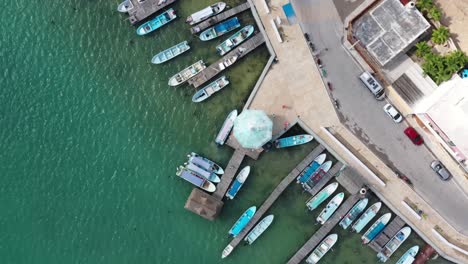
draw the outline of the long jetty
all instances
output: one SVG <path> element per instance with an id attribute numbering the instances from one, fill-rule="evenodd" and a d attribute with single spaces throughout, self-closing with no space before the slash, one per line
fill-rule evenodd
<path id="1" fill-rule="evenodd" d="M 281 194 L 297 177 L 313 160 L 316 157 L 322 152 L 323 152 L 325 148 L 323 145 L 319 145 L 306 156 L 276 187 L 265 201 L 256 212 L 254 216 L 240 234 L 233 239 L 229 244 L 234 248 L 242 241 L 249 231 L 253 228 L 266 212 L 279 197 Z"/>
<path id="2" fill-rule="evenodd" d="M 342 216 L 345 215 L 358 200 L 360 195 L 354 194 L 346 200 L 338 209 L 326 223 L 315 233 L 312 236 L 295 254 L 286 264 L 297 264 L 301 262 L 326 236 L 336 225 L 340 221 Z"/>
<path id="3" fill-rule="evenodd" d="M 209 27 L 214 25 L 228 18 L 244 11 L 250 8 L 250 3 L 246 2 L 244 3 L 232 8 L 225 11 L 191 28 L 191 33 L 194 34 L 201 32 Z"/>
<path id="4" fill-rule="evenodd" d="M 227 68 L 224 66 L 222 70 L 219 65 L 223 63 L 227 59 L 237 55 L 238 57 L 236 62 L 253 50 L 265 42 L 265 40 L 262 34 L 258 33 L 235 49 L 224 56 L 220 59 L 203 70 L 194 77 L 187 82 L 196 88 L 200 87 L 202 85 L 209 80 Z"/>
<path id="5" fill-rule="evenodd" d="M 222 200 L 235 175 L 235 174 L 239 168 L 245 156 L 245 151 L 239 150 L 241 149 L 236 149 L 227 166 L 225 172 L 221 178 L 221 182 L 219 183 L 218 183 L 216 191 L 212 194 L 212 196 L 220 200 Z"/>
<path id="6" fill-rule="evenodd" d="M 385 228 L 369 245 L 370 248 L 377 252 L 380 252 L 385 245 L 392 237 L 396 235 L 399 230 L 404 226 L 405 226 L 405 222 L 398 216 L 396 216 Z"/>
<path id="7" fill-rule="evenodd" d="M 128 11 L 130 24 L 131 23 L 133 25 L 145 19 L 155 13 L 159 11 L 176 2 L 176 0 L 167 0 L 163 3 L 159 5 L 158 6 L 159 0 L 147 0 L 143 1 L 135 0 L 128 0 L 131 1 L 133 5 L 132 9 Z"/>

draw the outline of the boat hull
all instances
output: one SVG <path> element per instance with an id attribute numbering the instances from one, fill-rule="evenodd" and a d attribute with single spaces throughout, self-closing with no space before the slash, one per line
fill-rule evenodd
<path id="1" fill-rule="evenodd" d="M 375 221 L 371 227 L 367 230 L 361 238 L 363 244 L 366 244 L 373 240 L 385 227 L 388 223 L 391 217 L 391 213 L 387 213 L 387 214 L 382 215 L 379 219 Z"/>
<path id="2" fill-rule="evenodd" d="M 176 174 L 176 175 L 185 180 L 202 189 L 208 192 L 214 192 L 216 189 L 215 185 L 206 179 L 202 177 L 183 168 L 179 168 L 179 169 Z"/>
<path id="3" fill-rule="evenodd" d="M 241 188 L 245 182 L 250 173 L 250 166 L 246 166 L 246 167 L 242 169 L 238 175 L 230 188 L 226 194 L 226 196 L 228 199 L 232 199 L 236 196 L 238 192 Z"/>
<path id="4" fill-rule="evenodd" d="M 145 35 L 158 29 L 172 21 L 178 17 L 175 13 L 174 9 L 170 8 L 170 9 L 154 18 L 153 20 L 148 21 L 137 28 L 137 34 L 140 35 Z"/>
<path id="5" fill-rule="evenodd" d="M 199 61 L 193 64 L 176 74 L 169 79 L 168 84 L 170 86 L 177 86 L 182 84 L 186 82 L 190 79 L 197 75 L 199 73 L 204 69 L 207 68 L 202 60 Z"/>
<path id="6" fill-rule="evenodd" d="M 192 98 L 192 102 L 198 103 L 203 101 L 207 99 L 213 95 L 214 93 L 218 92 L 225 87 L 230 83 L 229 80 L 227 80 L 226 76 L 222 76 L 209 84 L 203 88 L 196 92 Z"/>
<path id="7" fill-rule="evenodd" d="M 404 243 L 411 233 L 411 228 L 407 227 L 403 227 L 395 236 L 390 239 L 390 240 L 377 255 L 378 259 L 382 262 L 386 262 L 399 247 Z"/>
<path id="8" fill-rule="evenodd" d="M 207 171 L 193 163 L 188 163 L 185 167 L 185 168 L 202 177 L 214 183 L 218 183 L 220 182 L 220 178 L 215 173 L 211 171 Z"/>
<path id="9" fill-rule="evenodd" d="M 377 202 L 368 208 L 364 213 L 352 226 L 352 231 L 355 231 L 356 233 L 360 233 L 365 226 L 375 217 L 380 209 L 382 204 L 381 202 Z"/>
<path id="10" fill-rule="evenodd" d="M 328 161 L 324 163 L 319 167 L 319 168 L 314 171 L 311 175 L 302 185 L 304 189 L 308 189 L 313 187 L 314 186 L 321 180 L 323 176 L 325 176 L 328 171 L 329 171 L 333 164 L 332 161 Z"/>
<path id="11" fill-rule="evenodd" d="M 212 27 L 207 29 L 200 34 L 200 40 L 205 41 L 211 40 L 221 36 L 241 26 L 240 25 L 237 16 L 226 21 L 220 23 Z"/>
<path id="12" fill-rule="evenodd" d="M 186 22 L 190 25 L 194 25 L 199 23 L 209 18 L 222 12 L 226 7 L 226 3 L 222 2 L 219 2 L 194 13 L 188 17 L 187 16 Z"/>
<path id="13" fill-rule="evenodd" d="M 238 111 L 236 109 L 232 111 L 231 111 L 226 119 L 223 124 L 215 139 L 216 144 L 221 145 L 223 145 L 224 144 L 232 129 L 234 125 L 234 122 L 238 115 Z"/>
<path id="14" fill-rule="evenodd" d="M 335 183 L 330 184 L 318 193 L 307 202 L 306 205 L 309 210 L 312 211 L 322 204 L 329 197 L 335 192 L 338 186 L 338 182 L 333 182 Z"/>
<path id="15" fill-rule="evenodd" d="M 303 135 L 299 135 L 283 138 L 279 139 L 275 141 L 275 147 L 278 148 L 282 148 L 300 145 L 305 144 L 313 140 L 313 136 L 305 134 Z"/>
<path id="16" fill-rule="evenodd" d="M 252 25 L 248 25 L 243 28 L 234 34 L 217 46 L 216 47 L 217 52 L 222 56 L 224 55 L 239 45 L 247 39 L 252 35 L 254 31 L 254 27 Z"/>
<path id="17" fill-rule="evenodd" d="M 331 234 L 326 237 L 314 250 L 311 254 L 306 260 L 306 263 L 310 264 L 314 264 L 318 263 L 320 259 L 322 259 L 325 254 L 334 246 L 338 239 L 338 238 L 337 234 Z"/>
<path id="18" fill-rule="evenodd" d="M 154 56 L 153 57 L 151 61 L 154 64 L 160 64 L 168 61 L 180 55 L 189 50 L 190 50 L 190 46 L 189 46 L 187 41 L 184 41 L 180 43 L 163 51 L 160 52 Z"/>
<path id="19" fill-rule="evenodd" d="M 402 256 L 396 263 L 397 264 L 406 264 L 413 263 L 417 254 L 419 250 L 419 246 L 416 245 L 407 250 Z"/>
<path id="20" fill-rule="evenodd" d="M 341 204 L 344 198 L 344 193 L 342 192 L 333 197 L 333 198 L 326 206 L 321 212 L 319 216 L 316 218 L 317 222 L 323 225 L 333 214 Z"/>
<path id="21" fill-rule="evenodd" d="M 246 243 L 250 245 L 251 244 L 262 235 L 271 224 L 273 222 L 274 218 L 274 216 L 272 215 L 268 215 L 257 224 L 247 235 L 244 240 Z"/>
<path id="22" fill-rule="evenodd" d="M 326 154 L 324 153 L 325 154 L 321 154 L 315 158 L 313 162 L 297 177 L 297 182 L 300 183 L 305 183 L 316 170 L 322 165 L 326 158 Z"/>
<path id="23" fill-rule="evenodd" d="M 229 235 L 233 236 L 231 237 L 236 237 L 245 227 L 250 221 L 251 219 L 254 215 L 256 211 L 256 206 L 251 206 L 253 207 L 248 208 L 243 214 L 236 222 L 229 231 Z"/>
<path id="24" fill-rule="evenodd" d="M 363 199 L 358 201 L 345 216 L 340 222 L 339 224 L 343 229 L 347 229 L 351 224 L 364 210 L 368 203 L 368 199 L 366 198 Z"/>

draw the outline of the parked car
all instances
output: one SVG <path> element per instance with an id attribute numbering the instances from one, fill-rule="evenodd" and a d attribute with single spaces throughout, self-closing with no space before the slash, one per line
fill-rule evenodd
<path id="1" fill-rule="evenodd" d="M 404 130 L 404 132 L 411 140 L 415 145 L 420 145 L 424 142 L 422 138 L 419 134 L 414 128 L 410 126 Z"/>
<path id="2" fill-rule="evenodd" d="M 383 108 L 387 115 L 391 117 L 394 122 L 399 123 L 403 120 L 403 118 L 402 116 L 394 106 L 390 104 L 386 104 Z"/>
<path id="3" fill-rule="evenodd" d="M 450 172 L 449 172 L 441 162 L 437 160 L 434 160 L 431 164 L 431 168 L 435 171 L 442 180 L 448 180 L 451 176 Z"/>

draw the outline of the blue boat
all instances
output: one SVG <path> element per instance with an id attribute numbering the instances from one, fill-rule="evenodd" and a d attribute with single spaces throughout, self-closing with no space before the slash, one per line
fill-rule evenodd
<path id="1" fill-rule="evenodd" d="M 407 227 L 403 227 L 398 233 L 389 240 L 377 255 L 377 259 L 378 258 L 380 262 L 386 262 L 392 255 L 406 240 L 410 235 L 411 233 L 411 228 Z"/>
<path id="2" fill-rule="evenodd" d="M 240 172 L 236 178 L 234 182 L 226 194 L 226 197 L 229 199 L 233 199 L 236 195 L 245 182 L 250 172 L 250 166 L 245 166 Z"/>
<path id="3" fill-rule="evenodd" d="M 316 170 L 310 176 L 306 181 L 306 182 L 302 184 L 302 187 L 306 190 L 313 188 L 328 172 L 332 166 L 332 161 L 328 161 L 326 162 L 325 162 Z"/>
<path id="4" fill-rule="evenodd" d="M 170 8 L 170 9 L 159 15 L 153 19 L 143 24 L 137 28 L 137 34 L 140 35 L 144 35 L 149 33 L 161 27 L 175 19 L 177 17 L 175 13 L 174 9 Z"/>
<path id="5" fill-rule="evenodd" d="M 240 27 L 240 23 L 237 17 L 235 17 L 220 23 L 214 26 L 207 29 L 200 34 L 200 40 L 205 41 L 211 40 L 218 37 L 223 35 L 239 27 Z"/>
<path id="6" fill-rule="evenodd" d="M 300 145 L 307 143 L 313 140 L 313 136 L 305 134 L 301 135 L 299 135 L 283 138 L 275 140 L 275 142 L 274 143 L 276 148 L 282 148 Z"/>
<path id="7" fill-rule="evenodd" d="M 326 158 L 326 154 L 325 153 L 316 157 L 312 163 L 297 177 L 297 183 L 305 183 L 310 177 L 320 166 L 324 162 Z"/>
<path id="8" fill-rule="evenodd" d="M 391 213 L 386 213 L 379 218 L 364 234 L 361 238 L 363 244 L 366 244 L 373 240 L 385 227 L 388 223 L 391 217 Z"/>
<path id="9" fill-rule="evenodd" d="M 354 231 L 357 233 L 361 232 L 362 229 L 375 217 L 377 213 L 380 209 L 382 204 L 381 202 L 377 202 L 368 208 L 364 213 L 352 226 L 352 231 Z"/>
<path id="10" fill-rule="evenodd" d="M 229 231 L 229 235 L 235 237 L 242 231 L 252 218 L 254 215 L 256 211 L 256 206 L 251 206 L 253 207 L 248 208 L 236 222 Z"/>
<path id="11" fill-rule="evenodd" d="M 352 208 L 345 216 L 340 222 L 339 224 L 343 229 L 347 229 L 356 218 L 363 212 L 366 207 L 368 203 L 368 199 L 366 198 L 364 198 L 356 203 Z"/>

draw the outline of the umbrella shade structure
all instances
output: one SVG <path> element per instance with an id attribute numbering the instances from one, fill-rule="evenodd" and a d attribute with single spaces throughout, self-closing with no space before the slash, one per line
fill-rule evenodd
<path id="1" fill-rule="evenodd" d="M 259 110 L 244 110 L 236 119 L 234 123 L 234 127 L 233 132 L 234 136 L 242 147 L 255 149 L 259 148 L 272 139 L 272 132 L 273 124 L 269 117 L 263 111 Z"/>

